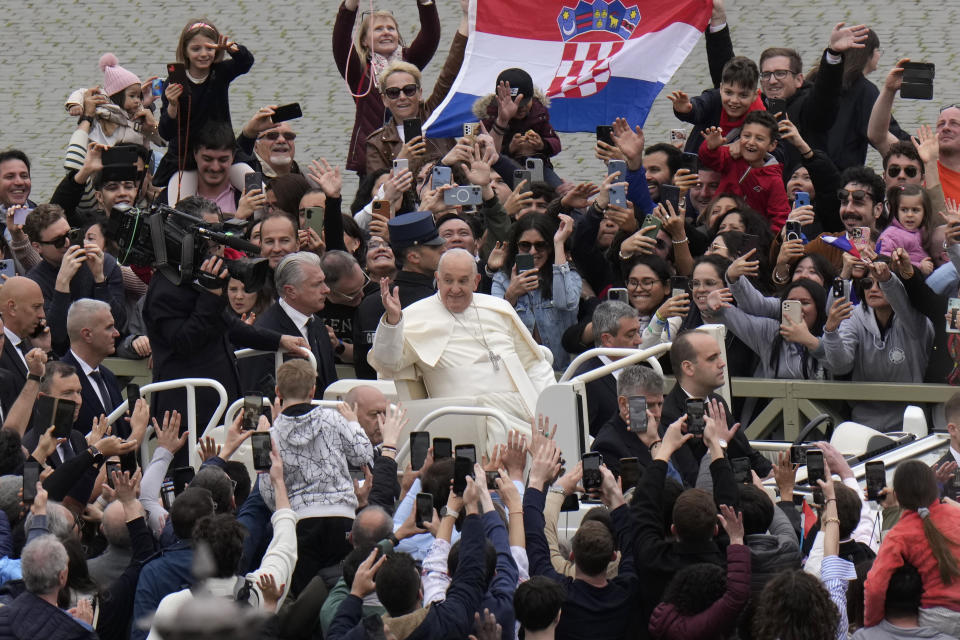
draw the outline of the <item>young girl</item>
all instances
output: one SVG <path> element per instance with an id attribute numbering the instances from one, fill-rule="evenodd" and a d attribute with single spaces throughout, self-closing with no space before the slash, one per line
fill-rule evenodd
<path id="1" fill-rule="evenodd" d="M 164 142 L 158 134 L 158 124 L 152 112 L 147 106 L 153 102 L 153 96 L 149 85 L 144 89 L 138 77 L 133 73 L 120 66 L 117 57 L 112 53 L 106 53 L 99 59 L 99 66 L 104 75 L 103 92 L 109 98 L 109 102 L 99 105 L 88 140 L 109 146 L 114 146 L 119 143 L 130 142 L 149 148 L 151 142 L 162 146 Z"/>
<path id="2" fill-rule="evenodd" d="M 893 186 L 888 192 L 887 199 L 889 209 L 892 215 L 891 223 L 879 236 L 880 254 L 891 255 L 896 248 L 903 248 L 909 254 L 911 263 L 926 276 L 933 272 L 934 265 L 929 253 L 929 240 L 932 229 L 933 216 L 931 200 L 923 188 L 918 185 L 909 184 Z"/>
<path id="3" fill-rule="evenodd" d="M 176 50 L 176 60 L 185 66 L 186 82 L 173 82 L 168 78 L 162 101 L 159 133 L 169 144 L 167 152 L 161 161 L 154 175 L 154 184 L 161 187 L 168 186 L 170 194 L 191 195 L 196 189 L 196 178 L 192 176 L 192 186 L 186 182 L 180 184 L 179 176 L 183 171 L 196 169 L 192 144 L 198 132 L 213 122 L 226 123 L 232 127 L 229 104 L 229 85 L 235 78 L 248 72 L 254 63 L 253 55 L 243 46 L 231 41 L 207 21 L 192 21 L 182 30 Z M 242 192 L 243 188 L 243 174 L 252 171 L 246 164 L 234 164 L 230 172 L 231 183 Z M 230 53 L 230 59 L 224 60 L 224 52 Z"/>

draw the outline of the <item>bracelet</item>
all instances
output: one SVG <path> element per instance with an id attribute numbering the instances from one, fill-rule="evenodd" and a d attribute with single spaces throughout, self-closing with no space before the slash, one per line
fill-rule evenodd
<path id="1" fill-rule="evenodd" d="M 689 240 L 686 236 L 684 239 L 678 241 L 676 240 L 672 240 L 672 244 L 675 245 L 681 245 L 689 242 Z"/>
<path id="2" fill-rule="evenodd" d="M 92 126 L 94 123 L 94 117 L 86 115 L 81 115 L 78 119 L 77 124 L 78 128 L 84 121 L 88 122 Z"/>
<path id="3" fill-rule="evenodd" d="M 834 517 L 830 518 L 825 518 L 821 521 L 823 526 L 827 525 L 828 524 L 835 523 L 839 526 L 840 521 L 838 517 Z"/>
<path id="4" fill-rule="evenodd" d="M 618 250 L 618 255 L 621 260 L 629 260 L 632 258 L 632 254 L 628 255 L 624 255 L 623 251 L 621 249 L 619 252 Z"/>
<path id="5" fill-rule="evenodd" d="M 837 502 L 837 500 L 836 498 L 832 498 L 830 499 L 826 499 L 824 504 L 826 505 L 828 503 L 832 501 L 833 502 Z"/>
<path id="6" fill-rule="evenodd" d="M 506 128 L 502 127 L 494 120 L 491 127 L 493 131 L 502 135 L 504 135 L 509 132 Z"/>
<path id="7" fill-rule="evenodd" d="M 549 492 L 553 493 L 557 493 L 565 497 L 566 493 L 563 487 L 558 486 L 554 486 L 549 489 Z"/>
<path id="8" fill-rule="evenodd" d="M 666 324 L 667 320 L 663 318 L 660 314 L 658 309 L 654 316 L 657 322 L 661 324 Z"/>
<path id="9" fill-rule="evenodd" d="M 523 515 L 523 511 L 522 510 L 520 511 L 511 511 L 510 510 L 509 515 Z"/>
<path id="10" fill-rule="evenodd" d="M 385 445 L 381 445 L 381 449 L 383 450 L 392 451 L 395 453 L 397 452 L 397 448 L 395 446 Z"/>
<path id="11" fill-rule="evenodd" d="M 649 445 L 648 449 L 651 453 L 653 449 L 656 446 L 660 445 L 663 441 L 659 439 Z"/>

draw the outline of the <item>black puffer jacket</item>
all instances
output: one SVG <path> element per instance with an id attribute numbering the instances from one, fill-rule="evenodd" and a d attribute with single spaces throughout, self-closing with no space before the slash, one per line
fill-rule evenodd
<path id="1" fill-rule="evenodd" d="M 96 640 L 98 637 L 96 633 L 82 625 L 68 614 L 31 593 L 25 591 L 8 606 L 0 607 L 0 640 L 34 640 L 38 639 L 51 640 Z"/>

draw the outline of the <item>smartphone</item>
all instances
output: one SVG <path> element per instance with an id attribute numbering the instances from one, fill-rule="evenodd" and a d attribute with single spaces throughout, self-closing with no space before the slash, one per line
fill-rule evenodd
<path id="1" fill-rule="evenodd" d="M 14 277 L 16 275 L 15 270 L 15 264 L 13 259 L 8 259 L 4 260 L 0 260 L 0 275 L 4 275 L 10 278 Z"/>
<path id="2" fill-rule="evenodd" d="M 392 216 L 392 212 L 390 200 L 374 200 L 371 206 L 372 213 L 383 216 L 389 220 Z"/>
<path id="3" fill-rule="evenodd" d="M 121 464 L 117 461 L 113 462 L 109 461 L 106 464 L 106 477 L 108 485 L 112 490 L 116 488 L 113 481 L 113 472 L 122 473 L 122 468 Z"/>
<path id="4" fill-rule="evenodd" d="M 735 482 L 743 484 L 751 484 L 752 480 L 751 471 L 750 459 L 746 457 L 731 458 L 731 464 L 733 471 Z"/>
<path id="5" fill-rule="evenodd" d="M 811 204 L 809 193 L 801 191 L 795 192 L 793 207 L 794 209 L 798 208 L 802 206 L 807 206 Z"/>
<path id="6" fill-rule="evenodd" d="M 54 418 L 54 436 L 58 438 L 69 438 L 75 419 L 75 411 L 77 403 L 67 400 L 60 399 L 56 403 Z"/>
<path id="7" fill-rule="evenodd" d="M 652 214 L 647 214 L 644 219 L 641 228 L 655 227 L 644 234 L 647 236 L 651 238 L 656 238 L 663 224 L 662 220 L 658 217 Z"/>
<path id="8" fill-rule="evenodd" d="M 261 432 L 254 432 L 250 437 L 252 448 L 253 467 L 257 471 L 267 471 L 271 466 L 270 455 L 272 448 L 271 436 L 269 432 Z"/>
<path id="9" fill-rule="evenodd" d="M 251 431 L 256 429 L 257 427 L 262 406 L 262 396 L 260 391 L 248 392 L 244 394 L 243 415 L 241 426 L 244 431 Z"/>
<path id="10" fill-rule="evenodd" d="M 628 431 L 639 434 L 646 433 L 648 427 L 647 402 L 645 396 L 628 396 L 629 422 L 627 426 Z"/>
<path id="11" fill-rule="evenodd" d="M 35 401 L 37 423 L 42 433 L 46 431 L 45 430 L 54 425 L 54 415 L 57 403 L 57 399 L 51 396 L 40 394 Z"/>
<path id="12" fill-rule="evenodd" d="M 853 245 L 860 251 L 864 249 L 870 243 L 871 233 L 869 227 L 855 227 L 848 232 L 850 236 Z"/>
<path id="13" fill-rule="evenodd" d="M 613 129 L 612 125 L 600 125 L 596 127 L 596 137 L 597 141 L 605 143 L 614 147 L 615 144 L 612 137 Z"/>
<path id="14" fill-rule="evenodd" d="M 794 464 L 803 466 L 807 464 L 807 447 L 803 445 L 791 445 L 790 450 L 790 455 L 791 463 Z"/>
<path id="15" fill-rule="evenodd" d="M 422 135 L 422 129 L 421 120 L 418 118 L 409 118 L 404 120 L 403 124 L 404 132 L 404 142 L 407 143 L 414 138 Z"/>
<path id="16" fill-rule="evenodd" d="M 700 169 L 699 157 L 697 153 L 685 152 L 684 151 L 681 163 L 681 168 L 687 169 L 692 174 L 698 174 Z"/>
<path id="17" fill-rule="evenodd" d="M 443 192 L 444 203 L 453 206 L 459 205 L 464 206 L 472 205 L 477 206 L 481 205 L 483 201 L 482 196 L 482 187 L 474 185 L 456 186 Z"/>
<path id="18" fill-rule="evenodd" d="M 17 225 L 21 225 L 25 224 L 25 222 L 31 210 L 24 206 L 16 208 L 13 215 L 13 223 Z"/>
<path id="19" fill-rule="evenodd" d="M 659 188 L 660 192 L 660 203 L 664 205 L 669 201 L 673 206 L 673 211 L 679 214 L 680 189 L 673 185 L 661 184 Z"/>
<path id="20" fill-rule="evenodd" d="M 525 188 L 529 189 L 532 183 L 532 172 L 525 169 L 515 169 L 513 175 L 513 185 L 515 189 L 521 182 L 525 181 Z"/>
<path id="21" fill-rule="evenodd" d="M 685 129 L 675 128 L 677 129 L 671 129 L 670 134 L 670 144 L 681 149 L 685 146 L 687 139 L 687 133 Z"/>
<path id="22" fill-rule="evenodd" d="M 455 457 L 463 457 L 469 459 L 473 465 L 477 462 L 476 447 L 470 443 L 466 445 L 456 445 L 455 450 Z"/>
<path id="23" fill-rule="evenodd" d="M 518 274 L 534 269 L 534 257 L 530 254 L 521 254 L 516 254 L 515 261 L 516 269 Z"/>
<path id="24" fill-rule="evenodd" d="M 886 486 L 886 476 L 885 465 L 883 461 L 870 461 L 865 464 L 865 474 L 867 493 L 867 500 L 876 501 L 879 499 L 881 490 Z"/>
<path id="25" fill-rule="evenodd" d="M 411 468 L 415 471 L 421 469 L 427 456 L 430 445 L 430 436 L 429 432 L 422 431 L 420 432 L 410 432 L 410 452 Z"/>
<path id="26" fill-rule="evenodd" d="M 672 276 L 670 280 L 671 286 L 671 298 L 681 294 L 689 294 L 689 279 L 685 276 Z"/>
<path id="27" fill-rule="evenodd" d="M 628 292 L 626 288 L 610 288 L 607 293 L 607 300 L 614 300 L 626 303 L 630 302 L 629 301 L 629 296 Z"/>
<path id="28" fill-rule="evenodd" d="M 443 165 L 434 165 L 432 172 L 432 188 L 435 189 L 441 185 L 452 184 L 452 173 L 451 168 Z"/>
<path id="29" fill-rule="evenodd" d="M 489 490 L 497 490 L 497 482 L 500 478 L 499 471 L 486 471 L 485 474 L 486 483 Z"/>
<path id="30" fill-rule="evenodd" d="M 625 185 L 621 184 L 615 184 L 610 186 L 609 191 L 609 204 L 623 208 L 627 208 L 627 203 Z"/>
<path id="31" fill-rule="evenodd" d="M 455 459 L 453 490 L 456 495 L 462 495 L 466 487 L 466 480 L 467 476 L 472 476 L 474 472 L 474 464 L 469 458 L 458 456 Z"/>
<path id="32" fill-rule="evenodd" d="M 408 159 L 404 158 L 393 159 L 393 174 L 396 175 L 401 169 L 405 169 L 409 170 L 409 163 Z"/>
<path id="33" fill-rule="evenodd" d="M 695 398 L 689 398 L 686 402 L 687 428 L 687 432 L 697 437 L 702 437 L 705 427 L 705 403 L 703 399 Z"/>
<path id="34" fill-rule="evenodd" d="M 375 560 L 379 560 L 380 556 L 388 556 L 392 555 L 394 550 L 394 546 L 392 542 L 388 539 L 383 539 L 376 544 L 377 551 L 377 555 Z"/>
<path id="35" fill-rule="evenodd" d="M 780 120 L 787 116 L 786 109 L 787 109 L 786 100 L 775 98 L 767 98 L 766 105 L 766 110 L 778 120 Z M 776 114 L 782 114 L 779 116 Z"/>
<path id="36" fill-rule="evenodd" d="M 788 318 L 792 324 L 802 324 L 802 307 L 800 302 L 795 300 L 784 300 L 781 304 L 781 323 L 785 323 Z"/>
<path id="37" fill-rule="evenodd" d="M 324 206 L 313 206 L 311 207 L 306 207 L 305 212 L 306 224 L 308 228 L 314 230 L 318 235 L 322 234 L 325 210 Z"/>
<path id="38" fill-rule="evenodd" d="M 468 123 L 463 123 L 463 137 L 470 138 L 474 138 L 481 132 L 480 123 L 476 122 L 472 122 Z"/>
<path id="39" fill-rule="evenodd" d="M 168 478 L 164 480 L 161 486 L 161 498 L 164 509 L 169 512 L 172 508 L 176 495 L 174 488 L 174 484 L 173 480 Z"/>
<path id="40" fill-rule="evenodd" d="M 525 164 L 526 170 L 530 171 L 532 181 L 537 182 L 544 182 L 544 166 L 542 158 L 527 158 Z"/>
<path id="41" fill-rule="evenodd" d="M 846 299 L 848 296 L 848 290 L 847 283 L 842 277 L 837 277 L 833 280 L 832 289 L 834 299 Z M 960 304 L 960 300 L 958 300 L 958 304 Z"/>
<path id="42" fill-rule="evenodd" d="M 635 487 L 639 479 L 640 473 L 640 468 L 638 459 L 634 457 L 629 458 L 620 458 L 620 476 L 622 492 L 626 492 L 631 488 Z"/>
<path id="43" fill-rule="evenodd" d="M 415 519 L 415 524 L 417 528 L 424 529 L 424 523 L 433 521 L 433 512 L 434 508 L 433 499 L 433 495 L 429 493 L 421 493 L 416 494 L 415 505 L 416 510 Z"/>
<path id="44" fill-rule="evenodd" d="M 160 97 L 163 92 L 163 82 L 160 78 L 156 78 L 152 80 L 151 87 L 151 92 L 154 98 Z"/>
<path id="45" fill-rule="evenodd" d="M 607 175 L 611 175 L 619 171 L 619 179 L 622 181 L 626 181 L 627 165 L 624 160 L 610 160 L 607 165 Z"/>
<path id="46" fill-rule="evenodd" d="M 167 70 L 168 76 L 167 81 L 167 85 L 174 84 L 178 84 L 187 85 L 187 76 L 184 63 L 167 63 Z"/>
<path id="47" fill-rule="evenodd" d="M 36 485 L 40 477 L 40 467 L 38 462 L 30 460 L 23 463 L 22 482 L 23 480 L 22 491 L 22 501 L 25 503 L 31 503 L 35 500 L 37 493 Z"/>
<path id="48" fill-rule="evenodd" d="M 176 467 L 173 473 L 174 494 L 179 495 L 183 492 L 195 476 L 195 471 L 192 466 Z"/>
<path id="49" fill-rule="evenodd" d="M 903 72 L 900 94 L 903 99 L 918 99 L 929 100 L 933 98 L 933 82 L 935 75 L 935 63 L 917 62 L 907 62 L 902 64 Z"/>
<path id="50" fill-rule="evenodd" d="M 433 450 L 434 460 L 453 457 L 452 448 L 452 440 L 449 438 L 433 438 Z"/>
<path id="51" fill-rule="evenodd" d="M 947 311 L 949 315 L 946 326 L 946 333 L 960 333 L 960 319 L 958 319 L 958 314 L 960 314 L 960 298 L 950 298 L 948 301 Z"/>
<path id="52" fill-rule="evenodd" d="M 602 461 L 601 453 L 593 452 L 583 454 L 581 459 L 583 472 L 582 481 L 582 485 L 587 492 L 593 489 L 599 489 L 602 483 L 602 475 L 600 471 L 600 465 Z"/>
<path id="53" fill-rule="evenodd" d="M 301 118 L 303 114 L 299 103 L 292 103 L 284 105 L 278 106 L 271 117 L 271 121 L 274 123 L 278 123 L 294 119 Z"/>
<path id="54" fill-rule="evenodd" d="M 262 194 L 264 187 L 264 177 L 262 172 L 251 172 L 244 175 L 244 194 L 248 193 L 252 190 L 256 189 L 261 191 Z"/>
<path id="55" fill-rule="evenodd" d="M 137 401 L 141 397 L 139 385 L 134 383 L 129 383 L 127 386 L 127 394 L 128 406 L 129 410 L 133 410 Z"/>
<path id="56" fill-rule="evenodd" d="M 802 240 L 801 229 L 801 224 L 797 221 L 787 221 L 785 224 L 785 237 L 786 241 L 797 240 Z"/>
<path id="57" fill-rule="evenodd" d="M 807 476 L 807 482 L 812 487 L 818 487 L 817 480 L 826 480 L 823 452 L 820 449 L 812 448 L 807 450 L 806 454 Z"/>

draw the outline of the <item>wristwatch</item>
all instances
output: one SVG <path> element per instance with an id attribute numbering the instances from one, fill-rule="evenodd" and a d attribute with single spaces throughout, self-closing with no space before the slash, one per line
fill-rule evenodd
<path id="1" fill-rule="evenodd" d="M 85 121 L 91 124 L 91 127 L 94 123 L 94 117 L 86 115 L 82 115 L 78 118 L 77 125 L 78 127 Z"/>
<path id="2" fill-rule="evenodd" d="M 35 381 L 39 383 L 41 383 L 44 381 L 44 377 L 40 375 L 29 373 L 27 376 L 27 380 L 30 381 Z"/>
<path id="3" fill-rule="evenodd" d="M 103 464 L 105 460 L 105 457 L 103 453 L 93 445 L 90 445 L 87 450 L 91 455 L 93 457 L 95 466 L 99 466 Z"/>
<path id="4" fill-rule="evenodd" d="M 458 511 L 451 509 L 450 510 L 445 504 L 440 510 L 439 514 L 441 518 L 447 517 L 448 516 L 453 518 L 456 520 L 460 515 Z"/>

